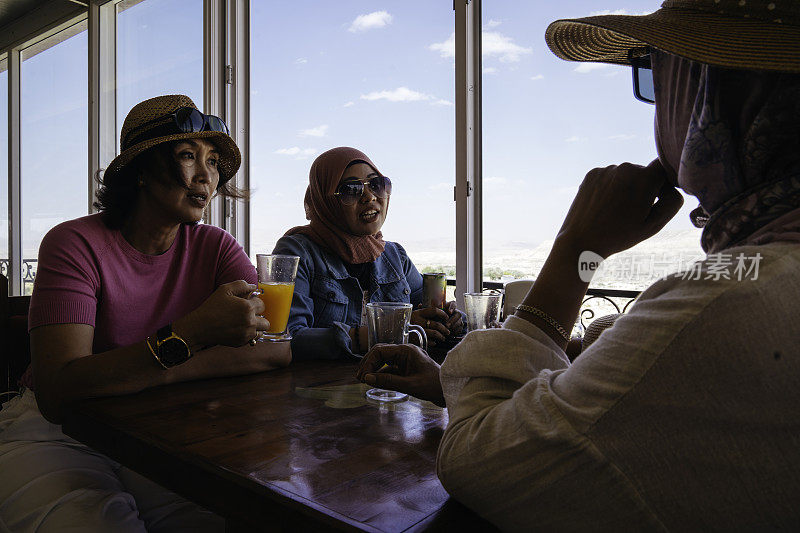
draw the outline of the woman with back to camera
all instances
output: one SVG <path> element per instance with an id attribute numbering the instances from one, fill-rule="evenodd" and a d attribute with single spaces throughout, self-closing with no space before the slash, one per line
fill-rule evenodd
<path id="1" fill-rule="evenodd" d="M 462 316 L 453 302 L 447 302 L 443 309 L 431 307 L 417 309 L 422 301 L 422 277 L 400 244 L 383 240 L 381 230 L 387 215 L 392 184 L 362 151 L 347 147 L 337 147 L 322 153 L 312 164 L 304 204 L 309 225 L 292 228 L 277 243 L 273 253 L 300 256 L 288 328 L 293 336 L 292 351 L 294 360 L 318 358 L 325 359 L 345 358 L 363 354 L 367 348 L 367 330 L 363 316 L 365 303 L 381 301 L 412 303 L 415 308 L 410 321 L 425 328 L 430 347 L 462 332 Z"/>
<path id="2" fill-rule="evenodd" d="M 369 383 L 410 392 L 419 391 L 447 405 L 450 418 L 438 453 L 437 472 L 447 492 L 506 530 L 579 531 L 737 531 L 796 530 L 800 525 L 800 402 L 797 313 L 800 308 L 800 20 L 800 2 L 784 0 L 668 0 L 653 14 L 641 16 L 608 15 L 553 22 L 545 34 L 551 50 L 564 59 L 632 64 L 640 98 L 654 102 L 658 159 L 646 167 L 624 164 L 590 171 L 579 189 L 541 273 L 523 303 L 501 329 L 470 333 L 448 356 L 441 368 L 411 347 L 379 347 L 365 357 L 359 375 Z M 578 272 L 579 254 L 589 250 L 605 258 L 656 234 L 681 207 L 677 185 L 700 200 L 692 218 L 704 227 L 701 242 L 709 256 L 688 270 L 657 281 L 571 365 L 565 357 L 566 325 L 573 323 L 588 285 Z M 396 374 L 375 373 L 388 361 Z M 655 93 L 644 95 L 649 75 Z"/>
<path id="3" fill-rule="evenodd" d="M 121 151 L 105 172 L 96 205 L 101 212 L 57 225 L 42 240 L 29 317 L 33 377 L 23 395 L 5 404 L 0 416 L 0 523 L 13 531 L 61 531 L 73 528 L 89 531 L 223 531 L 223 519 L 169 492 L 61 433 L 59 423 L 66 405 L 81 398 L 134 393 L 153 386 L 196 379 L 252 373 L 287 365 L 292 356 L 286 343 L 251 343 L 259 331 L 268 329 L 260 299 L 251 297 L 257 279 L 254 267 L 233 237 L 220 228 L 198 223 L 214 195 L 241 195 L 229 182 L 240 165 L 240 153 L 221 119 L 201 113 L 187 96 L 175 95 L 152 98 L 136 105 L 124 120 L 120 142 Z"/>

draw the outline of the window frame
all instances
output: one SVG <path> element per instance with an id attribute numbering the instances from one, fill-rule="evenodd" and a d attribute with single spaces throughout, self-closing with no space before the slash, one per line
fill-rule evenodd
<path id="1" fill-rule="evenodd" d="M 9 267 L 10 295 L 22 294 L 20 166 L 20 51 L 84 21 L 88 27 L 88 92 L 89 104 L 87 200 L 88 212 L 95 212 L 93 205 L 97 184 L 96 177 L 116 154 L 116 6 L 124 0 L 90 0 L 88 7 L 52 0 L 47 5 L 48 9 L 37 10 L 10 24 L 7 42 L 0 41 L 0 55 L 7 56 L 9 75 L 8 105 L 9 109 Z M 481 0 L 454 0 L 456 45 L 455 109 L 456 117 L 456 138 L 454 198 L 456 205 L 456 267 L 459 294 L 478 290 L 482 288 L 481 117 Z M 204 30 L 204 112 L 220 115 L 230 127 L 232 136 L 242 152 L 242 166 L 234 179 L 237 187 L 248 188 L 250 181 L 250 3 L 236 0 L 204 0 L 203 10 Z M 206 222 L 225 228 L 241 243 L 246 253 L 250 253 L 250 207 L 247 201 L 216 198 L 207 213 Z"/>
<path id="2" fill-rule="evenodd" d="M 481 292 L 483 284 L 482 189 L 482 25 L 481 0 L 454 0 L 455 20 L 455 57 L 456 167 L 455 186 L 456 218 L 456 295 L 458 306 L 464 308 L 463 293 L 468 292 Z"/>

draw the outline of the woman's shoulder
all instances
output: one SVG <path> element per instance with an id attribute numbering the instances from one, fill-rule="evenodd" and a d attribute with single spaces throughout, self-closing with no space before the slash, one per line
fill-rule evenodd
<path id="1" fill-rule="evenodd" d="M 200 251 L 213 250 L 223 252 L 241 248 L 241 246 L 235 238 L 229 232 L 222 228 L 210 224 L 199 223 L 195 224 L 185 224 L 181 226 L 187 243 L 192 244 L 191 248 L 194 248 Z"/>
<path id="2" fill-rule="evenodd" d="M 407 254 L 403 246 L 397 242 L 391 241 L 384 241 L 384 250 L 390 250 L 397 253 L 407 256 Z"/>
<path id="3" fill-rule="evenodd" d="M 663 322 L 672 322 L 681 326 L 694 321 L 707 323 L 723 319 L 730 329 L 742 325 L 759 323 L 766 327 L 770 323 L 781 319 L 789 309 L 797 309 L 795 295 L 800 289 L 800 245 L 769 244 L 758 246 L 745 246 L 729 249 L 717 254 L 709 254 L 706 258 L 661 279 L 642 292 L 628 314 L 648 316 Z M 752 313 L 753 309 L 767 302 L 760 313 Z M 793 296 L 787 300 L 787 293 Z"/>
<path id="4" fill-rule="evenodd" d="M 301 234 L 293 234 L 291 235 L 285 235 L 278 240 L 273 250 L 274 254 L 289 253 L 303 257 L 309 257 L 313 255 L 322 255 L 324 248 L 305 235 Z"/>
<path id="5" fill-rule="evenodd" d="M 51 228 L 46 235 L 51 235 L 64 237 L 73 234 L 82 234 L 86 235 L 105 234 L 114 231 L 108 227 L 105 222 L 103 213 L 96 213 L 65 221 L 60 223 Z"/>
<path id="6" fill-rule="evenodd" d="M 391 241 L 384 241 L 384 251 L 382 255 L 386 259 L 393 261 L 400 261 L 402 264 L 410 260 L 404 247 L 399 243 Z"/>
<path id="7" fill-rule="evenodd" d="M 113 239 L 113 234 L 116 230 L 109 228 L 106 224 L 102 213 L 96 213 L 59 223 L 48 231 L 42 240 L 40 250 L 47 250 L 54 247 L 62 249 L 67 248 L 90 246 L 94 248 L 105 245 Z"/>
<path id="8" fill-rule="evenodd" d="M 200 223 L 186 224 L 182 225 L 183 230 L 190 239 L 207 239 L 209 238 L 219 240 L 235 240 L 233 236 L 224 229 L 211 224 Z"/>

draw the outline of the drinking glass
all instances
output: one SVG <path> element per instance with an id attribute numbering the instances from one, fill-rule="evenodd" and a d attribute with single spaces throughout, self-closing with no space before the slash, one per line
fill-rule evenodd
<path id="1" fill-rule="evenodd" d="M 270 322 L 270 329 L 259 336 L 258 341 L 287 341 L 292 339 L 291 335 L 287 332 L 287 328 L 293 294 L 295 278 L 299 260 L 299 256 L 264 254 L 257 254 L 258 289 L 257 294 L 264 304 L 265 308 L 262 316 Z"/>
<path id="2" fill-rule="evenodd" d="M 464 293 L 465 309 L 467 320 L 468 331 L 484 329 L 491 327 L 499 322 L 500 315 L 501 293 Z"/>
<path id="3" fill-rule="evenodd" d="M 421 326 L 409 324 L 413 308 L 411 303 L 382 302 L 366 303 L 366 314 L 368 333 L 368 345 L 369 349 L 378 344 L 406 344 L 410 333 L 416 334 L 419 338 L 420 346 L 427 351 L 427 338 L 424 330 Z M 371 399 L 382 402 L 395 402 L 407 399 L 408 395 L 403 393 L 377 388 L 366 391 L 366 396 Z"/>

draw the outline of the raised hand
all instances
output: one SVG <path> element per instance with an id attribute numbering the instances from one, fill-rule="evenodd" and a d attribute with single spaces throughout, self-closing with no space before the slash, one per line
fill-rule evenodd
<path id="1" fill-rule="evenodd" d="M 450 301 L 445 304 L 445 310 L 449 316 L 449 318 L 444 326 L 454 335 L 458 335 L 464 330 L 464 326 L 461 313 L 458 310 L 455 301 Z"/>
<path id="2" fill-rule="evenodd" d="M 372 386 L 406 393 L 421 399 L 430 401 L 440 406 L 445 406 L 440 380 L 440 367 L 419 347 L 407 344 L 401 345 L 380 344 L 373 347 L 362 360 L 356 375 L 357 379 Z"/>
<path id="3" fill-rule="evenodd" d="M 588 173 L 582 183 L 557 236 L 571 243 L 580 250 L 590 250 L 605 258 L 614 253 L 627 249 L 656 234 L 679 210 L 683 202 L 682 196 L 667 180 L 666 172 L 657 159 L 645 167 L 629 163 L 594 169 Z"/>
<path id="4" fill-rule="evenodd" d="M 211 345 L 222 345 L 236 347 L 244 345 L 256 336 L 258 331 L 265 331 L 269 329 L 269 321 L 258 315 L 264 311 L 264 305 L 261 299 L 251 296 L 256 287 L 241 280 L 222 285 L 196 309 L 173 323 L 173 330 L 187 341 L 194 348 Z"/>
<path id="5" fill-rule="evenodd" d="M 446 337 L 450 335 L 451 331 L 445 324 L 452 318 L 444 310 L 433 307 L 425 307 L 427 308 L 418 309 L 412 312 L 411 323 L 424 327 L 427 338 L 429 347 L 435 345 L 444 341 Z"/>

